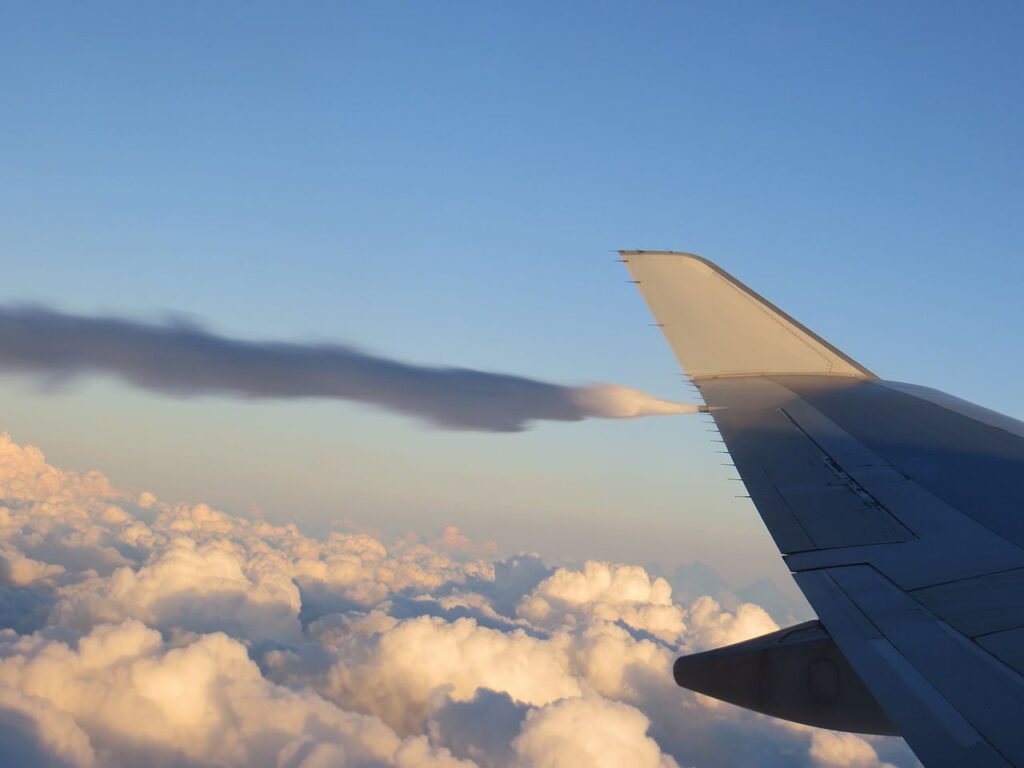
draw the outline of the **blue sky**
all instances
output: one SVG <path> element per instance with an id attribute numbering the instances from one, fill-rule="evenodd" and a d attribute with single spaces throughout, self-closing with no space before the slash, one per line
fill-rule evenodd
<path id="1" fill-rule="evenodd" d="M 883 377 L 932 385 L 1013 415 L 1024 415 L 1017 333 L 1022 326 L 1022 204 L 1021 5 L 1010 3 L 361 3 L 220 3 L 9 3 L 0 13 L 0 173 L 0 300 L 155 318 L 171 311 L 195 315 L 218 331 L 251 338 L 341 340 L 412 361 L 480 367 L 570 383 L 610 380 L 671 398 L 685 396 L 672 358 L 610 248 L 686 249 L 713 259 Z M 411 421 L 334 402 L 247 404 L 208 399 L 175 402 L 100 381 L 54 390 L 9 377 L 0 381 L 6 428 L 19 441 L 39 444 L 58 465 L 104 470 L 119 485 L 175 499 L 201 499 L 325 529 L 343 519 L 384 530 L 432 530 L 453 522 L 474 536 L 556 557 L 676 562 L 702 558 L 736 581 L 785 573 L 754 511 L 736 493 L 698 418 L 546 425 L 521 435 L 474 435 L 426 430 Z"/>

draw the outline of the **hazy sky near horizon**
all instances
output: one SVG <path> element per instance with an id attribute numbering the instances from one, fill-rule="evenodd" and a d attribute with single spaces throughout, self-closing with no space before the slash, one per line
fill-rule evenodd
<path id="1" fill-rule="evenodd" d="M 250 339 L 341 341 L 417 363 L 470 366 L 571 384 L 606 381 L 685 400 L 675 363 L 611 248 L 690 250 L 708 256 L 884 378 L 932 385 L 1017 417 L 1024 415 L 1016 340 L 1024 322 L 1021 205 L 1024 52 L 1019 45 L 1024 9 L 1015 3 L 471 3 L 139 4 L 9 3 L 0 13 L 0 78 L 4 119 L 0 128 L 0 300 L 153 320 L 171 311 L 199 318 L 219 332 Z M 173 400 L 97 380 L 65 388 L 0 377 L 1 430 L 44 449 L 56 465 L 101 470 L 121 488 L 213 503 L 322 531 L 344 520 L 373 529 L 436 531 L 446 524 L 554 559 L 596 557 L 669 565 L 701 558 L 737 582 L 785 574 L 769 538 L 696 417 L 543 425 L 513 436 L 431 431 L 408 419 L 335 402 L 244 403 L 212 398 Z"/>

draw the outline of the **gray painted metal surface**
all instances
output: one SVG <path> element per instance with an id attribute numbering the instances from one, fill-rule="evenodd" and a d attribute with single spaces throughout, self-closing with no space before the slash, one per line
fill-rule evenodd
<path id="1" fill-rule="evenodd" d="M 811 621 L 736 644 L 679 658 L 674 665 L 674 678 L 679 685 L 734 704 L 773 716 L 818 727 L 884 735 L 899 735 L 897 730 L 819 621 Z"/>
<path id="2" fill-rule="evenodd" d="M 837 646 L 926 766 L 1024 765 L 1024 481 L 1024 423 L 934 390 L 881 380 L 707 261 L 683 254 L 623 252 L 623 256 L 682 366 L 702 393 L 753 501 L 798 582 Z"/>

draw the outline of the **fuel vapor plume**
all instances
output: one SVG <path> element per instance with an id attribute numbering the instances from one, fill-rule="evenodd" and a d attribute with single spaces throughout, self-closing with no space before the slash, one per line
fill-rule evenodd
<path id="1" fill-rule="evenodd" d="M 213 395 L 246 398 L 328 398 L 360 402 L 417 417 L 442 428 L 502 432 L 520 431 L 533 421 L 576 421 L 588 418 L 622 418 L 699 412 L 699 406 L 662 400 L 633 389 L 612 385 L 564 386 L 523 377 L 464 368 L 415 365 L 375 355 L 340 344 L 312 344 L 232 339 L 195 326 L 178 323 L 151 324 L 112 317 L 73 315 L 42 307 L 0 307 L 0 372 L 27 373 L 58 380 L 89 374 L 110 375 L 150 391 L 179 397 Z"/>

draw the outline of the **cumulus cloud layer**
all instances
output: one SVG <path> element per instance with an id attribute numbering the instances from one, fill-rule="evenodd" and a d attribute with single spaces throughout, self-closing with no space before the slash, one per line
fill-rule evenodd
<path id="1" fill-rule="evenodd" d="M 707 595 L 679 604 L 668 582 L 638 566 L 595 561 L 552 569 L 528 553 L 501 560 L 451 527 L 432 541 L 410 536 L 390 544 L 363 533 L 335 533 L 324 539 L 307 538 L 295 525 L 277 526 L 195 505 L 165 503 L 146 493 L 134 498 L 114 489 L 103 476 L 62 471 L 47 464 L 42 453 L 0 435 L 0 755 L 18 764 L 52 766 L 265 766 L 279 768 L 342 766 L 469 768 L 788 765 L 874 766 L 913 763 L 901 742 L 825 732 L 783 723 L 699 697 L 674 686 L 669 668 L 676 653 L 732 642 L 776 628 L 767 612 L 750 603 L 729 612 Z"/>
<path id="2" fill-rule="evenodd" d="M 217 395 L 251 398 L 330 398 L 362 402 L 423 419 L 443 428 L 491 431 L 518 431 L 537 420 L 576 421 L 588 418 L 624 418 L 697 412 L 697 406 L 661 400 L 636 390 L 614 385 L 568 387 L 522 377 L 463 368 L 418 366 L 382 357 L 341 345 L 243 341 L 220 336 L 191 324 L 147 324 L 116 318 L 73 315 L 42 308 L 0 307 L 0 369 L 62 379 L 83 374 L 113 375 L 136 386 L 173 396 Z"/>

